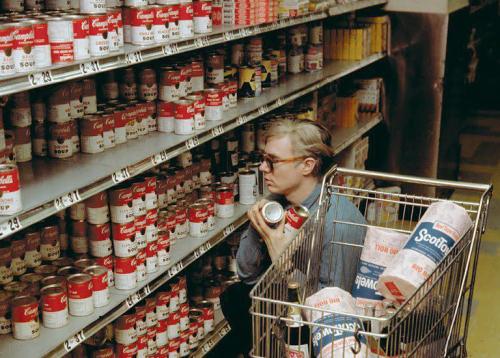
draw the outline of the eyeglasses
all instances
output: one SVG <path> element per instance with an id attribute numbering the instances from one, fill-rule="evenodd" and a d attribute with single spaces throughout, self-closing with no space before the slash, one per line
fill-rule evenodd
<path id="1" fill-rule="evenodd" d="M 264 154 L 261 161 L 265 162 L 268 167 L 269 167 L 270 171 L 274 171 L 274 165 L 280 163 L 287 163 L 292 162 L 306 158 L 303 156 L 290 158 L 284 159 L 275 159 L 271 158 L 268 154 Z"/>

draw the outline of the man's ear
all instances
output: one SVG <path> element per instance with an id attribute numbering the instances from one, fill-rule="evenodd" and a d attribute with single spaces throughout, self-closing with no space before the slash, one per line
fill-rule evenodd
<path id="1" fill-rule="evenodd" d="M 304 159 L 302 163 L 302 172 L 304 176 L 311 175 L 313 172 L 317 164 L 317 160 L 311 157 L 308 157 Z"/>

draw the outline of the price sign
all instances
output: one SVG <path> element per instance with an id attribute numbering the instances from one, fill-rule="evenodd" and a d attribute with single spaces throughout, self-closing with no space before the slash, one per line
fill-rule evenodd
<path id="1" fill-rule="evenodd" d="M 48 84 L 52 82 L 53 82 L 53 78 L 52 74 L 50 70 L 46 70 L 48 71 L 43 71 L 30 74 L 28 77 L 29 82 L 32 87 L 35 87 Z"/>
<path id="2" fill-rule="evenodd" d="M 94 60 L 92 61 L 80 64 L 80 71 L 82 75 L 92 74 L 95 73 L 100 72 L 100 64 L 98 60 Z"/>
<path id="3" fill-rule="evenodd" d="M 246 115 L 241 115 L 243 116 L 239 116 L 237 120 L 237 124 L 240 125 L 241 125 L 249 121 L 249 117 Z"/>
<path id="4" fill-rule="evenodd" d="M 234 39 L 235 38 L 235 34 L 232 32 L 224 32 L 223 37 L 224 35 L 224 40 L 226 41 L 230 41 Z"/>
<path id="5" fill-rule="evenodd" d="M 0 228 L 0 237 L 3 237 L 9 235 L 22 229 L 22 224 L 19 218 L 15 217 L 10 219 L 6 222 L 1 225 Z"/>
<path id="6" fill-rule="evenodd" d="M 208 37 L 204 36 L 205 37 L 196 38 L 194 41 L 196 47 L 198 48 L 205 47 L 209 46 L 210 43 Z"/>
<path id="7" fill-rule="evenodd" d="M 258 109 L 258 112 L 261 116 L 262 115 L 268 112 L 269 110 L 269 109 L 267 105 L 265 105 L 263 106 Z"/>
<path id="8" fill-rule="evenodd" d="M 284 99 L 280 97 L 276 102 L 276 104 L 277 106 L 281 106 L 285 103 Z"/>
<path id="9" fill-rule="evenodd" d="M 149 284 L 145 286 L 143 290 L 144 294 L 144 297 L 149 296 L 147 295 L 151 294 L 151 289 L 149 285 Z"/>
<path id="10" fill-rule="evenodd" d="M 126 167 L 112 174 L 112 181 L 116 184 L 117 184 L 126 180 L 131 176 L 127 167 Z"/>
<path id="11" fill-rule="evenodd" d="M 141 300 L 141 296 L 139 293 L 135 293 L 128 297 L 127 296 L 126 302 L 125 300 L 127 308 L 130 308 L 136 304 Z"/>
<path id="12" fill-rule="evenodd" d="M 194 136 L 196 137 L 191 138 L 185 142 L 185 145 L 188 150 L 189 150 L 199 145 L 200 144 L 198 136 Z"/>
<path id="13" fill-rule="evenodd" d="M 75 335 L 64 342 L 64 347 L 67 352 L 69 352 L 75 348 L 77 346 L 83 342 L 86 338 L 83 332 L 84 331 L 81 331 Z"/>
<path id="14" fill-rule="evenodd" d="M 178 53 L 179 51 L 178 45 L 174 43 L 174 44 L 167 45 L 163 46 L 163 53 L 167 56 L 173 55 Z"/>
<path id="15" fill-rule="evenodd" d="M 225 336 L 231 331 L 230 326 L 226 324 L 227 325 L 225 325 L 220 329 L 218 333 L 219 333 L 219 337 L 223 338 Z"/>
<path id="16" fill-rule="evenodd" d="M 127 64 L 133 64 L 138 63 L 143 61 L 142 54 L 142 52 L 140 51 L 135 51 L 137 52 L 127 53 L 125 56 L 125 60 Z"/>
<path id="17" fill-rule="evenodd" d="M 228 225 L 228 226 L 224 228 L 223 232 L 223 236 L 225 237 L 232 233 L 235 229 L 234 224 L 232 224 Z"/>
<path id="18" fill-rule="evenodd" d="M 54 204 L 55 208 L 59 211 L 71 206 L 76 203 L 80 201 L 81 201 L 81 197 L 78 191 L 79 190 L 76 190 L 57 198 L 54 200 Z"/>
<path id="19" fill-rule="evenodd" d="M 151 157 L 152 164 L 156 166 L 168 160 L 168 155 L 166 150 L 163 151 Z"/>
<path id="20" fill-rule="evenodd" d="M 219 125 L 211 129 L 212 137 L 216 137 L 219 136 L 225 132 L 225 130 L 223 126 L 221 125 Z"/>
<path id="21" fill-rule="evenodd" d="M 210 242 L 206 242 L 205 244 L 206 250 L 207 251 L 211 249 L 212 248 L 212 244 Z"/>

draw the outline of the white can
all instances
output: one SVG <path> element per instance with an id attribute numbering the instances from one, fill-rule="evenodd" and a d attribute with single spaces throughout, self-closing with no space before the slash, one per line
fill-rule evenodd
<path id="1" fill-rule="evenodd" d="M 137 283 L 136 271 L 137 265 L 135 257 L 131 256 L 133 257 L 123 258 L 115 257 L 114 264 L 114 274 L 115 288 L 118 289 L 127 290 L 135 288 Z"/>
<path id="2" fill-rule="evenodd" d="M 34 40 L 35 40 L 33 27 L 31 23 L 27 22 L 21 22 L 13 25 L 12 38 L 13 36 L 13 47 L 12 54 L 14 61 L 16 72 L 29 72 L 35 70 L 35 60 L 33 48 L 34 48 Z"/>
<path id="3" fill-rule="evenodd" d="M 13 164 L 2 164 L 0 167 L 0 192 L 3 194 L 0 198 L 0 214 L 5 215 L 11 215 L 19 212 L 22 208 L 20 192 L 20 183 L 18 167 Z"/>
<path id="4" fill-rule="evenodd" d="M 231 218 L 234 214 L 234 197 L 233 188 L 229 186 L 224 186 L 216 189 L 216 216 L 222 218 Z"/>
<path id="5" fill-rule="evenodd" d="M 95 308 L 106 306 L 109 302 L 110 295 L 108 285 L 108 272 L 107 268 L 98 265 L 94 265 L 88 267 L 84 269 L 84 272 L 92 276 L 92 291 L 94 306 Z"/>
<path id="6" fill-rule="evenodd" d="M 106 13 L 106 0 L 80 0 L 79 3 L 80 9 L 80 13 L 85 14 L 101 14 Z"/>
<path id="7" fill-rule="evenodd" d="M 113 242 L 114 252 L 117 257 L 131 257 L 136 255 L 138 251 L 137 244 L 134 239 L 136 232 L 134 222 L 131 222 L 123 224 L 117 224 L 113 223 L 112 228 Z"/>
<path id="8" fill-rule="evenodd" d="M 145 259 L 144 258 L 144 262 L 138 263 L 137 268 L 136 274 L 136 278 L 137 282 L 140 282 L 146 280 L 147 276 L 147 271 L 145 261 Z M 144 250 L 143 251 L 144 253 Z"/>
<path id="9" fill-rule="evenodd" d="M 43 287 L 40 292 L 41 296 L 42 318 L 44 326 L 48 328 L 59 328 L 65 326 L 68 322 L 69 317 L 68 310 L 67 294 L 64 288 L 58 285 L 48 285 L 50 286 Z"/>
<path id="10" fill-rule="evenodd" d="M 190 236 L 195 237 L 203 237 L 207 235 L 208 231 L 208 223 L 207 225 L 208 217 L 208 210 L 207 206 L 201 203 L 195 203 L 190 206 L 188 210 L 189 232 Z"/>
<path id="11" fill-rule="evenodd" d="M 158 112 L 157 119 L 158 131 L 163 132 L 170 133 L 174 131 L 174 120 L 175 122 L 174 114 L 174 110 L 175 106 L 173 102 L 168 102 L 158 101 L 157 106 L 157 114 Z"/>
<path id="12" fill-rule="evenodd" d="M 156 5 L 154 7 L 155 15 L 153 25 L 154 38 L 156 43 L 161 43 L 169 41 L 170 37 L 169 20 L 170 22 L 169 11 L 169 7 L 167 6 Z"/>
<path id="13" fill-rule="evenodd" d="M 52 64 L 51 57 L 51 52 L 49 40 L 48 35 L 48 26 L 47 22 L 43 20 L 34 19 L 28 21 L 33 25 L 34 35 L 34 50 L 35 66 L 38 68 L 44 68 L 49 66 Z"/>
<path id="14" fill-rule="evenodd" d="M 73 35 L 73 44 L 74 60 L 81 60 L 90 58 L 89 37 L 89 21 L 87 16 L 77 15 L 69 15 L 64 17 L 65 19 L 69 19 L 72 21 Z"/>
<path id="15" fill-rule="evenodd" d="M 194 104 L 192 100 L 182 99 L 175 102 L 175 119 L 174 128 L 175 134 L 184 135 L 190 134 L 194 133 Z"/>
<path id="16" fill-rule="evenodd" d="M 257 196 L 257 191 L 256 178 L 255 173 L 251 170 L 245 170 L 239 172 L 239 200 L 240 204 L 246 205 L 255 204 Z"/>
<path id="17" fill-rule="evenodd" d="M 73 24 L 72 20 L 63 17 L 48 18 L 48 32 L 51 49 L 51 59 L 53 64 L 73 62 L 74 58 L 74 43 Z"/>
<path id="18" fill-rule="evenodd" d="M 212 1 L 194 1 L 193 4 L 194 33 L 198 34 L 203 33 L 208 33 L 212 31 Z"/>
<path id="19" fill-rule="evenodd" d="M 223 95 L 220 89 L 210 88 L 204 91 L 205 97 L 205 119 L 209 121 L 213 121 L 222 120 L 223 112 Z"/>
<path id="20" fill-rule="evenodd" d="M 193 4 L 190 0 L 186 2 L 181 2 L 179 8 L 179 22 L 178 20 L 179 28 L 179 33 L 181 38 L 188 38 L 194 36 L 193 21 Z"/>
<path id="21" fill-rule="evenodd" d="M 120 188 L 118 189 L 112 190 L 109 192 L 110 196 L 110 205 L 111 221 L 114 223 L 118 223 L 122 224 L 132 222 L 133 224 L 134 218 L 134 214 L 133 210 L 132 203 L 133 194 L 131 188 Z"/>
<path id="22" fill-rule="evenodd" d="M 89 16 L 89 48 L 91 56 L 103 56 L 109 54 L 108 27 L 108 18 L 106 14 L 102 14 L 98 15 L 93 15 Z"/>
<path id="23" fill-rule="evenodd" d="M 127 9 L 128 13 L 128 23 L 130 26 L 130 43 L 137 45 L 149 45 L 155 42 L 153 27 L 154 18 L 155 14 L 155 8 L 148 6 L 143 6 L 145 7 L 131 8 Z"/>
<path id="24" fill-rule="evenodd" d="M 38 302 L 36 298 L 32 296 L 18 296 L 13 298 L 11 302 L 12 326 L 13 338 L 21 340 L 27 340 L 35 338 L 39 336 L 40 330 L 38 316 Z"/>
<path id="25" fill-rule="evenodd" d="M 12 24 L 0 24 L 0 76 L 10 75 L 15 73 L 14 59 L 12 55 L 13 45 L 12 29 Z"/>
<path id="26" fill-rule="evenodd" d="M 172 42 L 172 40 L 176 40 L 180 38 L 179 19 L 179 4 L 174 2 L 170 4 L 169 5 L 169 38 Z"/>
<path id="27" fill-rule="evenodd" d="M 89 274 L 78 273 L 67 277 L 68 293 L 69 313 L 74 316 L 86 316 L 92 314 L 94 311 L 94 306 L 92 292 L 92 278 Z"/>

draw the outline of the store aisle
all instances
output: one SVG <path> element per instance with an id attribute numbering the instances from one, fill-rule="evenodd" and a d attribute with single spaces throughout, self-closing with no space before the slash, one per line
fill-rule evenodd
<path id="1" fill-rule="evenodd" d="M 484 112 L 470 118 L 474 126 L 461 135 L 462 148 L 466 147 L 462 152 L 460 168 L 460 180 L 485 183 L 493 183 L 494 188 L 493 197 L 491 203 L 487 231 L 483 236 L 481 248 L 470 324 L 469 328 L 468 353 L 471 358 L 498 357 L 500 350 L 500 342 L 492 332 L 498 332 L 498 323 L 500 319 L 500 307 L 497 300 L 500 295 L 500 112 Z M 460 193 L 454 193 L 453 198 L 459 199 L 465 197 Z"/>

